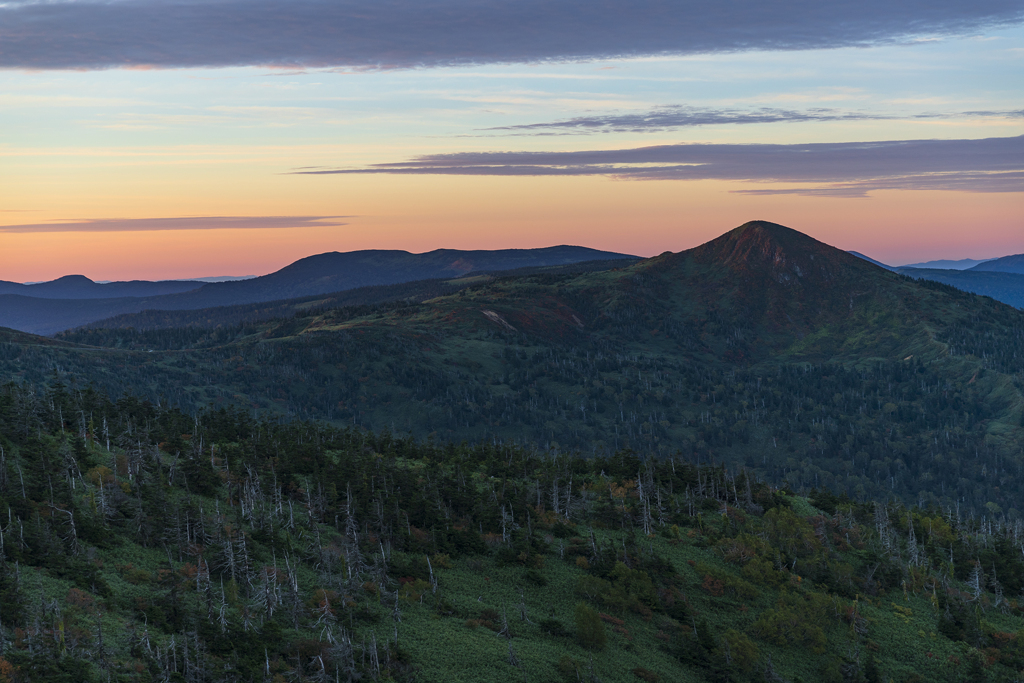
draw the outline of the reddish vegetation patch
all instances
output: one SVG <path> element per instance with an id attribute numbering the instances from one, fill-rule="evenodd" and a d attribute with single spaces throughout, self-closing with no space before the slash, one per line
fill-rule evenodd
<path id="1" fill-rule="evenodd" d="M 724 591 L 724 585 L 722 581 L 710 575 L 705 575 L 702 585 L 702 588 L 711 595 L 717 597 L 723 595 Z"/>

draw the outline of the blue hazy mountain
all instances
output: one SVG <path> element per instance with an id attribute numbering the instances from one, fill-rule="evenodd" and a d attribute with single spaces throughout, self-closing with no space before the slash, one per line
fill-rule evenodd
<path id="1" fill-rule="evenodd" d="M 962 259 L 956 260 L 942 259 L 910 264 L 906 264 L 899 267 L 908 268 L 937 269 L 960 270 L 966 270 L 991 261 L 990 259 Z"/>
<path id="2" fill-rule="evenodd" d="M 397 250 L 369 250 L 325 253 L 301 259 L 273 273 L 251 279 L 203 284 L 195 282 L 157 282 L 97 284 L 82 276 L 69 276 L 52 282 L 33 285 L 6 283 L 12 287 L 0 287 L 0 326 L 37 334 L 50 334 L 107 318 L 149 310 L 192 310 L 281 300 L 339 292 L 357 288 L 390 285 L 429 279 L 460 277 L 470 272 L 501 271 L 535 267 L 558 266 L 591 261 L 634 259 L 639 257 L 576 246 L 563 245 L 539 249 L 465 250 L 441 249 L 421 254 Z M 103 299 L 86 296 L 88 292 L 104 292 Z M 173 292 L 161 291 L 161 287 L 180 288 Z M 147 286 L 153 289 L 152 294 L 140 294 Z"/>
<path id="3" fill-rule="evenodd" d="M 971 268 L 970 271 L 979 271 L 998 272 L 1024 274 L 1024 254 L 1018 254 L 1016 255 L 1010 255 L 984 262 Z"/>

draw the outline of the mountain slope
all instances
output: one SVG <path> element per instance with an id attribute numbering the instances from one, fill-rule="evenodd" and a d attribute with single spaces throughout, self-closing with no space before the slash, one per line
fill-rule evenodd
<path id="1" fill-rule="evenodd" d="M 572 246 L 557 246 L 541 249 L 520 249 L 489 251 L 438 250 L 422 254 L 399 251 L 368 250 L 342 253 L 334 252 L 308 257 L 268 275 L 241 281 L 210 283 L 197 288 L 195 283 L 186 283 L 189 290 L 175 294 L 80 300 L 62 299 L 34 300 L 23 293 L 0 294 L 0 325 L 38 334 L 50 334 L 114 316 L 149 310 L 193 310 L 279 300 L 337 292 L 360 287 L 390 285 L 425 279 L 457 277 L 469 272 L 509 270 L 517 268 L 553 266 L 596 260 L 637 258 L 632 256 Z M 71 284 L 80 283 L 79 276 L 70 276 Z M 60 280 L 45 285 L 62 286 Z M 18 286 L 29 289 L 44 285 Z"/>
<path id="2" fill-rule="evenodd" d="M 756 221 L 693 250 L 658 257 L 613 270 L 492 280 L 435 299 L 366 311 L 312 309 L 283 319 L 212 330 L 95 330 L 63 336 L 68 341 L 113 347 L 109 352 L 54 350 L 45 362 L 112 389 L 186 406 L 241 404 L 250 409 L 455 440 L 516 442 L 599 455 L 623 448 L 742 465 L 800 489 L 827 486 L 855 497 L 891 496 L 1011 510 L 1023 496 L 1024 314 L 998 302 L 890 272 L 782 226 Z M 3 370 L 33 373 L 41 357 L 11 348 L 0 365 Z"/>
<path id="3" fill-rule="evenodd" d="M 970 271 L 977 271 L 1000 272 L 1020 274 L 1024 274 L 1024 254 L 1018 254 L 1003 257 L 983 262 L 971 268 Z"/>
<path id="4" fill-rule="evenodd" d="M 63 347 L 70 347 L 75 345 L 64 341 L 57 340 L 47 337 L 39 336 L 8 328 L 0 327 L 0 344 L 4 344 L 21 347 L 30 346 Z"/>
<path id="5" fill-rule="evenodd" d="M 1024 274 L 1009 272 L 991 271 L 970 269 L 966 270 L 951 270 L 908 268 L 901 268 L 896 271 L 915 279 L 929 280 L 946 284 L 964 291 L 990 297 L 1001 302 L 1017 308 L 1024 308 Z"/>
<path id="6" fill-rule="evenodd" d="M 871 258 L 859 252 L 855 251 L 847 252 L 871 263 L 877 266 L 884 268 L 888 270 L 895 270 L 895 268 L 893 267 Z"/>

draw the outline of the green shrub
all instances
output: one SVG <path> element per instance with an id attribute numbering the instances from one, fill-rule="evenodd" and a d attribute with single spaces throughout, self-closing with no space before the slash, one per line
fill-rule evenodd
<path id="1" fill-rule="evenodd" d="M 728 660 L 736 667 L 746 673 L 752 672 L 759 656 L 758 648 L 746 635 L 734 629 L 729 629 L 723 634 L 721 647 L 727 654 Z"/>
<path id="2" fill-rule="evenodd" d="M 563 637 L 571 635 L 571 634 L 559 620 L 551 618 L 540 621 L 539 626 L 541 631 L 549 635 L 559 637 Z"/>
<path id="3" fill-rule="evenodd" d="M 779 646 L 798 645 L 806 647 L 816 654 L 825 653 L 826 639 L 822 628 L 808 621 L 808 615 L 802 610 L 789 606 L 781 606 L 775 609 L 765 611 L 753 625 L 753 629 L 761 638 Z"/>
<path id="4" fill-rule="evenodd" d="M 574 612 L 578 640 L 581 646 L 593 650 L 600 650 L 604 648 L 607 641 L 604 624 L 600 618 L 599 613 L 583 602 L 578 602 Z"/>
<path id="5" fill-rule="evenodd" d="M 548 582 L 545 576 L 535 569 L 529 569 L 523 574 L 524 579 L 537 586 L 541 587 L 546 586 Z"/>

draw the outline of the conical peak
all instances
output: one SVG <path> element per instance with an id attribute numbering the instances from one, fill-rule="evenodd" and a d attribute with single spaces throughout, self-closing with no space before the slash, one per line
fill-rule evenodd
<path id="1" fill-rule="evenodd" d="M 731 262 L 737 260 L 747 261 L 768 260 L 774 262 L 781 258 L 808 252 L 815 253 L 834 249 L 800 232 L 781 225 L 765 221 L 751 221 L 698 248 L 713 254 L 716 260 Z"/>
<path id="2" fill-rule="evenodd" d="M 698 263 L 725 267 L 734 272 L 752 275 L 759 272 L 780 284 L 817 281 L 832 282 L 849 268 L 859 269 L 860 259 L 785 226 L 766 221 L 750 221 L 716 239 L 685 253 Z"/>

